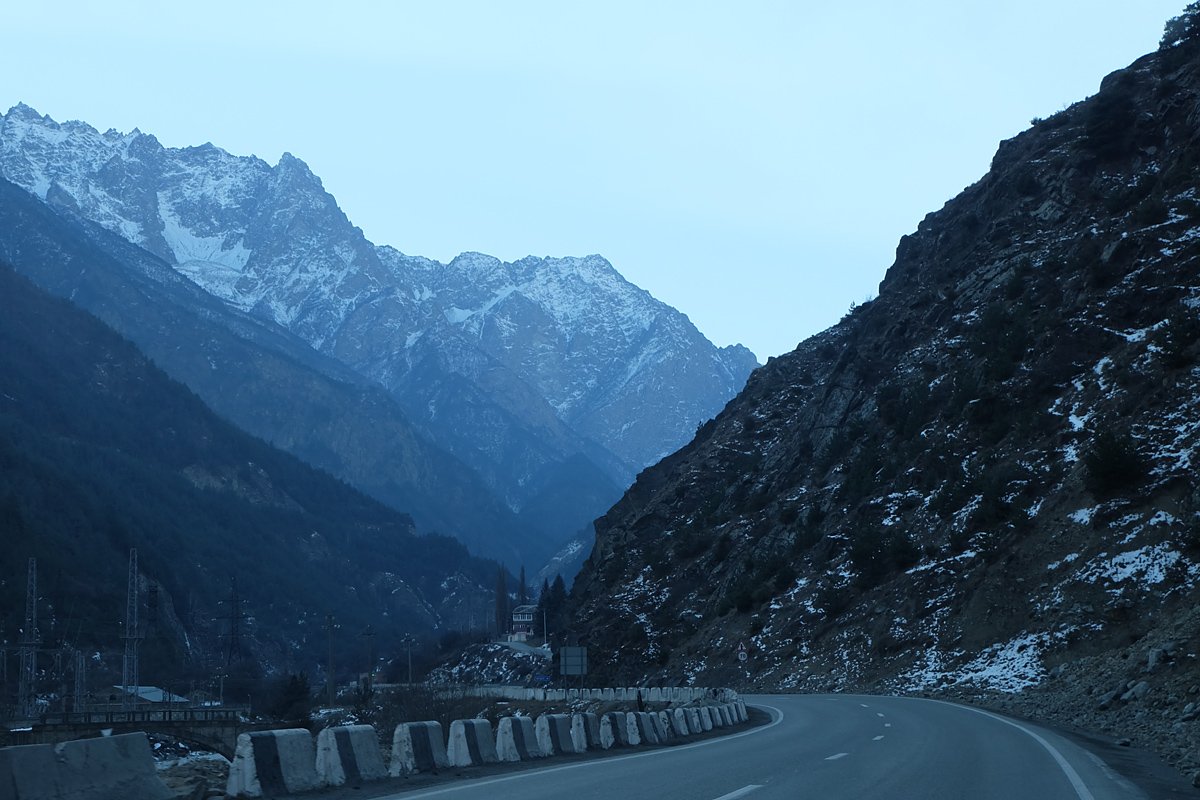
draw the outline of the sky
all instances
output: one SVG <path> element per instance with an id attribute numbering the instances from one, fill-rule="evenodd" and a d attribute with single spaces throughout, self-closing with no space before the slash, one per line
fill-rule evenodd
<path id="1" fill-rule="evenodd" d="M 24 102 L 59 121 L 82 119 L 97 128 L 151 132 L 167 147 L 212 143 L 236 155 L 256 155 L 273 164 L 287 151 L 307 162 L 352 221 L 374 242 L 446 262 L 465 250 L 504 258 L 602 254 L 629 280 L 685 313 L 717 345 L 745 343 L 763 362 L 836 322 L 851 305 L 873 297 L 903 234 L 985 173 L 999 142 L 1097 90 L 1102 77 L 1156 48 L 1165 20 L 1181 12 L 1186 0 L 993 0 L 656 2 L 463 2 L 210 0 L 200 3 L 64 1 L 7 5 L 0 52 L 0 106 Z"/>

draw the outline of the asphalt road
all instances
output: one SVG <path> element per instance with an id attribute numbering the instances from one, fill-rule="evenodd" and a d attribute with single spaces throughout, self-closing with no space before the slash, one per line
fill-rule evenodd
<path id="1" fill-rule="evenodd" d="M 426 798 L 461 800 L 516 798 L 523 800 L 716 800 L 784 800 L 852 798 L 934 800 L 1010 800 L 1014 798 L 1089 800 L 1148 797 L 1089 751 L 1051 731 L 968 707 L 923 699 L 843 695 L 746 696 L 746 702 L 771 714 L 771 723 L 715 739 L 592 760 L 534 768 L 504 776 L 482 778 L 388 795 L 399 800 Z"/>

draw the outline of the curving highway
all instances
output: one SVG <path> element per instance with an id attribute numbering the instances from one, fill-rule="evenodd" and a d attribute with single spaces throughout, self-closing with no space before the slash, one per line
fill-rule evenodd
<path id="1" fill-rule="evenodd" d="M 747 703 L 771 714 L 771 723 L 710 740 L 529 770 L 389 795 L 400 799 L 487 800 L 518 797 L 522 800 L 736 800 L 782 800 L 819 799 L 1006 800 L 1031 797 L 1040 800 L 1103 800 L 1148 796 L 1107 767 L 1100 758 L 1051 731 L 968 707 L 924 699 L 843 695 L 746 696 Z"/>

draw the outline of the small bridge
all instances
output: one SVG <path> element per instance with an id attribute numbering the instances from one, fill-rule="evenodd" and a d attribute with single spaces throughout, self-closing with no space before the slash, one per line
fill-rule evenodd
<path id="1" fill-rule="evenodd" d="M 5 737 L 4 745 L 57 743 L 102 735 L 106 731 L 112 734 L 143 732 L 171 737 L 196 748 L 216 752 L 232 761 L 239 733 L 287 727 L 288 723 L 249 723 L 242 720 L 238 709 L 163 708 L 126 711 L 99 711 L 47 714 L 27 727 L 9 731 Z"/>

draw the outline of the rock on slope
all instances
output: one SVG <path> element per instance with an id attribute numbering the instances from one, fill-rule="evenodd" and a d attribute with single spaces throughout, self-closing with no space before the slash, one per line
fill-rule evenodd
<path id="1" fill-rule="evenodd" d="M 373 245 L 349 221 L 303 162 L 286 153 L 274 167 L 254 157 L 234 157 L 215 147 L 165 148 L 146 133 L 99 132 L 80 122 L 57 123 L 19 104 L 0 121 L 0 174 L 54 207 L 92 221 L 163 259 L 214 296 L 258 319 L 271 321 L 387 389 L 434 440 L 473 468 L 527 525 L 563 542 L 611 504 L 637 471 L 675 449 L 739 390 L 756 361 L 744 347 L 714 348 L 684 316 L 625 281 L 603 258 L 526 259 L 510 264 L 470 252 L 445 265 Z"/>
<path id="2" fill-rule="evenodd" d="M 1196 757 L 1197 726 L 1180 720 L 1200 681 L 1200 632 L 1180 621 L 1200 600 L 1200 497 L 1194 467 L 1200 432 L 1200 46 L 1193 40 L 1145 57 L 1104 79 L 1100 92 L 1001 144 L 988 173 L 902 239 L 876 300 L 854 309 L 836 326 L 755 372 L 744 391 L 687 446 L 645 473 L 597 526 L 597 546 L 575 585 L 574 602 L 598 668 L 618 676 L 803 688 L 1020 693 L 1055 692 L 1052 676 L 1068 676 L 1100 714 L 1144 720 L 1177 764 Z M 1126 687 L 1145 679 L 1150 699 L 1124 695 Z M 739 642 L 750 651 L 745 667 L 735 659 Z"/>

